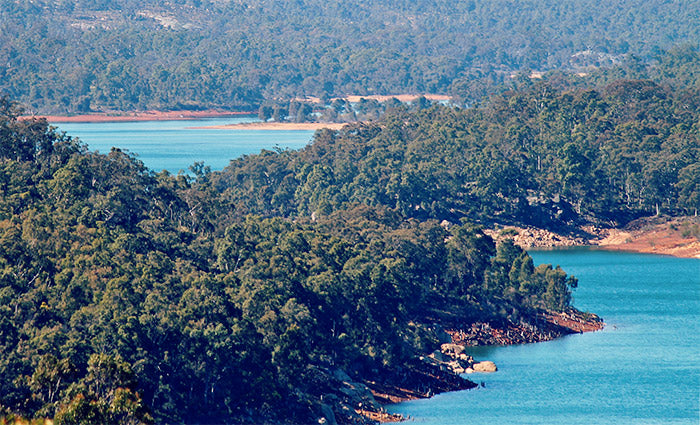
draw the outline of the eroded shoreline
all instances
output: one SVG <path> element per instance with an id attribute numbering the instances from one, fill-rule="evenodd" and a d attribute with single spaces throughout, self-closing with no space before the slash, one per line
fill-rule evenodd
<path id="1" fill-rule="evenodd" d="M 559 233 L 533 227 L 501 226 L 491 229 L 486 229 L 485 233 L 497 240 L 508 238 L 513 239 L 514 243 L 526 249 L 536 248 L 577 247 L 591 246 L 607 250 L 624 251 L 672 256 L 682 258 L 700 258 L 700 217 L 693 216 L 683 217 L 671 217 L 660 216 L 642 218 L 633 221 L 622 228 L 600 228 L 592 226 L 586 226 L 566 232 Z"/>
<path id="2" fill-rule="evenodd" d="M 412 400 L 429 398 L 441 393 L 476 388 L 477 384 L 461 375 L 475 373 L 489 373 L 497 370 L 497 366 L 486 359 L 474 359 L 462 353 L 463 347 L 491 345 L 512 345 L 548 341 L 567 335 L 602 330 L 605 325 L 604 321 L 596 315 L 572 309 L 559 313 L 542 311 L 528 324 L 516 324 L 510 323 L 499 325 L 488 323 L 474 323 L 467 326 L 452 325 L 444 330 L 450 339 L 441 345 L 441 349 L 422 357 L 402 370 L 389 372 L 373 381 L 364 381 L 363 385 L 370 391 L 374 400 L 380 404 L 367 405 L 362 409 L 355 409 L 356 413 L 372 421 L 385 422 L 399 422 L 408 419 L 400 415 L 388 413 L 382 406 Z M 487 369 L 476 369 L 475 364 L 486 364 Z M 462 350 L 454 349 L 462 346 Z"/>

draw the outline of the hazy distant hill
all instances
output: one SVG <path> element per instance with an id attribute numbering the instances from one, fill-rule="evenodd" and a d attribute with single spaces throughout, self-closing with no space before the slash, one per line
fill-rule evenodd
<path id="1" fill-rule="evenodd" d="M 377 1 L 186 0 L 175 2 L 160 0 L 101 0 L 81 1 L 49 0 L 9 0 L 0 11 L 0 90 L 27 104 L 32 110 L 46 112 L 72 112 L 102 109 L 209 107 L 255 108 L 263 99 L 300 95 L 391 94 L 404 92 L 478 94 L 471 81 L 478 80 L 487 85 L 498 85 L 519 70 L 543 71 L 560 68 L 579 70 L 614 65 L 632 54 L 644 59 L 678 44 L 697 44 L 700 39 L 700 18 L 696 1 L 650 1 L 614 0 L 609 2 L 558 0 L 530 1 L 383 0 Z"/>

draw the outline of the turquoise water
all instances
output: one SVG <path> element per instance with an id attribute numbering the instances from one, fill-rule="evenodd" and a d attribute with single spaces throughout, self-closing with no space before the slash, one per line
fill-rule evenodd
<path id="1" fill-rule="evenodd" d="M 531 251 L 536 263 L 560 264 L 565 270 L 579 278 L 579 287 L 574 294 L 576 307 L 602 315 L 607 324 L 606 329 L 599 332 L 568 336 L 551 342 L 504 347 L 480 347 L 470 350 L 476 359 L 493 360 L 500 368 L 495 374 L 472 374 L 469 379 L 485 384 L 483 388 L 439 395 L 431 399 L 412 401 L 389 407 L 390 411 L 410 415 L 413 423 L 420 424 L 623 424 L 700 424 L 700 260 L 584 249 Z"/>
<path id="2" fill-rule="evenodd" d="M 442 394 L 428 400 L 419 400 L 392 406 L 388 410 L 408 415 L 417 424 L 606 424 L 700 424 L 700 260 L 583 249 L 531 251 L 536 263 L 559 264 L 569 273 L 579 277 L 579 287 L 574 294 L 574 304 L 580 309 L 597 313 L 607 321 L 605 331 L 571 336 L 545 343 L 505 347 L 481 347 L 470 349 L 476 359 L 495 361 L 499 368 L 496 374 L 474 374 L 469 377 L 485 387 L 474 390 Z M 114 123 L 58 124 L 59 129 L 86 142 L 91 149 L 106 153 L 114 146 L 136 153 L 148 168 L 176 173 L 201 160 L 215 170 L 225 168 L 230 159 L 276 147 L 294 149 L 302 148 L 312 139 L 313 131 L 254 131 L 196 130 L 187 127 L 254 121 L 253 117 L 184 121 Z"/>
<path id="3" fill-rule="evenodd" d="M 56 125 L 60 130 L 85 142 L 91 150 L 108 153 L 113 146 L 134 153 L 146 166 L 155 171 L 167 170 L 174 174 L 181 170 L 186 171 L 194 162 L 203 162 L 214 170 L 220 170 L 229 164 L 229 161 L 243 155 L 259 153 L 261 149 L 298 149 L 307 145 L 315 132 L 306 130 L 218 130 L 192 129 L 188 127 L 217 125 L 256 121 L 253 116 L 245 117 L 222 118 L 180 121 L 158 121 L 103 123 L 61 123 Z"/>

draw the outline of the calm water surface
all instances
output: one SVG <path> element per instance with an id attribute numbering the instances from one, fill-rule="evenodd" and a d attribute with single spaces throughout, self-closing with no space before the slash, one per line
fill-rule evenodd
<path id="1" fill-rule="evenodd" d="M 574 294 L 576 307 L 602 315 L 608 325 L 604 331 L 570 336 L 545 343 L 505 347 L 481 347 L 470 350 L 474 358 L 494 360 L 500 369 L 496 374 L 473 374 L 471 379 L 484 384 L 484 388 L 438 395 L 432 399 L 414 401 L 391 406 L 390 411 L 412 416 L 413 424 L 481 424 L 700 424 L 700 260 L 580 249 L 531 251 L 536 263 L 559 264 L 569 273 L 579 277 L 579 287 Z M 150 169 L 176 173 L 201 160 L 215 170 L 221 170 L 233 158 L 277 147 L 299 149 L 311 142 L 313 131 L 252 131 L 196 130 L 187 127 L 250 121 L 255 119 L 238 117 L 206 120 L 118 123 L 59 124 L 59 129 L 86 142 L 90 149 L 105 153 L 115 146 L 135 153 Z"/>
<path id="2" fill-rule="evenodd" d="M 576 307 L 602 315 L 608 325 L 604 331 L 570 336 L 546 343 L 504 347 L 481 347 L 470 350 L 474 358 L 494 360 L 500 369 L 496 374 L 472 374 L 469 378 L 486 386 L 479 389 L 438 395 L 432 399 L 413 401 L 392 406 L 389 410 L 411 416 L 412 423 L 423 424 L 659 424 L 700 424 L 700 260 L 584 249 L 532 251 L 536 264 L 546 263 L 559 264 L 569 273 L 579 277 L 579 287 L 574 294 Z"/>
<path id="3" fill-rule="evenodd" d="M 98 123 L 61 123 L 56 125 L 60 130 L 85 142 L 91 150 L 108 153 L 113 146 L 134 153 L 146 166 L 155 171 L 167 170 L 174 174 L 181 170 L 186 171 L 194 162 L 203 162 L 214 170 L 222 170 L 230 161 L 243 155 L 259 153 L 261 149 L 273 149 L 277 147 L 284 149 L 299 149 L 307 145 L 311 140 L 314 132 L 305 130 L 280 131 L 276 130 L 217 130 L 193 129 L 188 127 L 204 126 L 256 121 L 254 116 L 178 121 L 161 121 Z"/>

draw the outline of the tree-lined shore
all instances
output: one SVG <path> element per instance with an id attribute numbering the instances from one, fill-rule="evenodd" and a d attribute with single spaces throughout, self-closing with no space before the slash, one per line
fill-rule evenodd
<path id="1" fill-rule="evenodd" d="M 237 159 L 219 173 L 194 163 L 190 175 L 152 172 L 133 156 L 116 149 L 105 155 L 92 153 L 79 141 L 58 132 L 43 119 L 21 119 L 18 105 L 3 98 L 0 118 L 0 268 L 1 325 L 0 404 L 3 414 L 52 419 L 58 424 L 82 423 L 307 422 L 333 418 L 341 424 L 368 421 L 383 413 L 375 396 L 403 388 L 418 396 L 472 385 L 448 370 L 417 360 L 449 340 L 467 344 L 532 342 L 599 327 L 597 318 L 579 315 L 570 303 L 578 281 L 556 265 L 535 265 L 506 226 L 532 226 L 562 232 L 588 225 L 635 225 L 641 217 L 692 212 L 698 205 L 698 109 L 691 91 L 672 91 L 650 81 L 620 80 L 599 89 L 558 89 L 545 81 L 524 90 L 497 96 L 478 108 L 458 109 L 435 104 L 421 109 L 398 104 L 378 120 L 318 131 L 312 143 L 301 151 L 267 151 Z M 693 222 L 669 224 L 697 239 Z M 483 230 L 497 224 L 501 230 L 492 238 Z"/>
<path id="2" fill-rule="evenodd" d="M 114 112 L 108 113 L 95 113 L 71 115 L 26 115 L 17 118 L 21 120 L 40 119 L 44 119 L 52 124 L 67 123 L 89 123 L 112 122 L 164 121 L 175 120 L 195 120 L 205 118 L 219 118 L 246 115 L 252 115 L 251 112 L 212 110 L 188 111 L 189 110 L 159 111 L 153 110 L 149 111 Z"/>
<path id="3" fill-rule="evenodd" d="M 699 205 L 698 173 L 700 150 L 696 88 L 675 91 L 647 80 L 619 80 L 599 89 L 559 89 L 546 80 L 527 89 L 496 96 L 480 107 L 463 109 L 437 105 L 421 109 L 398 106 L 376 121 L 348 125 L 337 131 L 318 131 L 311 146 L 299 151 L 268 152 L 235 160 L 221 172 L 211 174 L 212 183 L 228 203 L 249 213 L 290 217 L 321 215 L 358 203 L 384 206 L 415 220 L 433 219 L 458 224 L 462 218 L 485 225 L 526 225 L 566 234 L 587 225 L 609 228 L 620 227 L 640 217 L 664 214 L 674 216 L 695 215 Z"/>
<path id="4" fill-rule="evenodd" d="M 139 160 L 115 148 L 106 155 L 89 152 L 83 144 L 51 128 L 45 120 L 18 120 L 18 106 L 5 98 L 0 106 L 0 324 L 0 405 L 3 415 L 53 419 L 56 424 L 91 423 L 304 422 L 333 417 L 356 421 L 370 420 L 354 410 L 382 410 L 365 392 L 343 392 L 348 383 L 387 388 L 406 382 L 439 390 L 471 385 L 452 374 L 415 361 L 420 353 L 431 352 L 441 339 L 440 322 L 508 324 L 527 323 L 543 311 L 567 311 L 577 281 L 556 266 L 534 266 L 526 252 L 509 242 L 497 244 L 473 224 L 445 224 L 433 219 L 416 220 L 385 206 L 360 203 L 320 214 L 264 217 L 230 201 L 231 190 L 256 182 L 251 178 L 220 192 L 218 176 L 197 163 L 192 169 L 193 177 L 148 171 Z M 271 155 L 284 157 L 289 151 L 249 156 L 251 163 Z"/>

